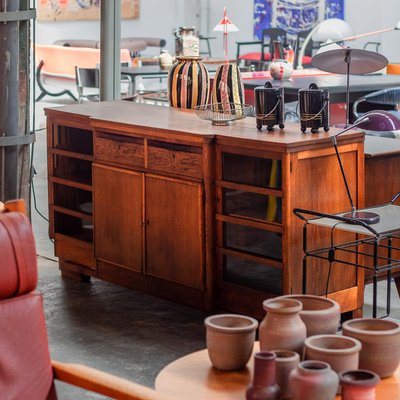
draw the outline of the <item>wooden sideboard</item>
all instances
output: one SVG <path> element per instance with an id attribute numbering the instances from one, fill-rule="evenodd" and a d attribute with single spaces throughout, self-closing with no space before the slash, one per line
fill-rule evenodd
<path id="1" fill-rule="evenodd" d="M 262 301 L 271 296 L 301 292 L 303 250 L 302 223 L 291 211 L 298 207 L 333 213 L 349 209 L 347 196 L 330 138 L 338 130 L 332 129 L 330 133 L 302 134 L 298 125 L 287 125 L 284 131 L 258 132 L 252 118 L 243 119 L 230 126 L 216 126 L 197 118 L 193 111 L 119 101 L 81 104 L 47 109 L 50 237 L 54 240 L 62 276 L 78 279 L 95 277 L 203 309 L 223 309 L 263 317 Z M 331 270 L 328 287 L 329 266 L 319 262 L 308 266 L 308 293 L 321 295 L 327 293 L 341 304 L 342 312 L 351 311 L 359 315 L 363 300 L 363 272 L 339 264 Z M 339 136 L 339 147 L 357 207 L 364 206 L 364 133 L 353 131 Z M 317 247 L 331 238 L 317 228 L 310 239 Z M 341 240 L 351 239 L 343 232 Z"/>

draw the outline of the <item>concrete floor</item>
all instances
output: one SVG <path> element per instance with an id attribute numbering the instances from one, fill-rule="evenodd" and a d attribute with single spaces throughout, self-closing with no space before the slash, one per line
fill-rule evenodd
<path id="1" fill-rule="evenodd" d="M 33 207 L 32 220 L 37 246 L 39 270 L 39 284 L 38 288 L 44 297 L 44 305 L 51 356 L 56 360 L 86 364 L 153 388 L 156 375 L 166 364 L 183 355 L 205 347 L 205 332 L 203 321 L 206 316 L 203 312 L 166 301 L 141 293 L 94 279 L 89 283 L 80 283 L 62 279 L 59 273 L 57 261 L 53 253 L 53 245 L 47 234 L 48 224 Z M 46 146 L 45 129 L 37 132 L 37 141 L 35 147 L 34 164 L 37 174 L 34 179 L 37 207 L 40 213 L 47 217 L 47 185 Z M 104 397 L 91 393 L 84 393 L 64 384 L 58 384 L 57 389 L 62 399 L 99 399 Z M 47 97 L 36 105 L 36 130 L 46 127 L 42 108 L 72 103 L 68 100 L 58 99 L 46 104 Z M 400 319 L 400 301 L 393 284 L 391 317 Z M 368 285 L 366 293 L 365 317 L 371 314 L 371 289 Z M 381 282 L 379 292 L 380 305 L 385 306 L 385 293 L 383 284 Z"/>

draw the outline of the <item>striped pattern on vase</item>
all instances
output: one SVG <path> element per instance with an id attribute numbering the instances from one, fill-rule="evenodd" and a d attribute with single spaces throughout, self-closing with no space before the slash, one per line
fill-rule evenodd
<path id="1" fill-rule="evenodd" d="M 208 104 L 210 86 L 208 70 L 202 62 L 200 57 L 177 57 L 177 61 L 175 63 L 170 69 L 168 75 L 168 89 L 169 103 L 172 107 L 192 109 L 196 106 Z"/>
<path id="2" fill-rule="evenodd" d="M 239 68 L 236 64 L 224 64 L 219 66 L 216 72 L 212 90 L 212 104 L 217 104 L 218 103 L 221 110 L 229 109 L 231 103 L 241 105 L 245 103 L 244 90 L 243 82 Z"/>

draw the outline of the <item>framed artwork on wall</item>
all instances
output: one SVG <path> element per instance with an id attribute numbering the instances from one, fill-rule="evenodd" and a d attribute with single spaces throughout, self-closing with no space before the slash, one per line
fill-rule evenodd
<path id="1" fill-rule="evenodd" d="M 37 5 L 38 21 L 45 21 L 76 20 L 94 20 L 100 18 L 100 0 L 38 0 Z M 139 18 L 139 12 L 140 0 L 122 0 L 121 4 L 122 18 L 125 19 L 134 19 Z"/>
<path id="2" fill-rule="evenodd" d="M 301 32 L 310 30 L 316 25 L 324 19 L 333 18 L 344 19 L 344 0 L 254 0 L 254 38 L 261 39 L 262 30 L 267 28 L 274 27 L 281 28 L 287 31 L 288 35 L 294 36 Z"/>

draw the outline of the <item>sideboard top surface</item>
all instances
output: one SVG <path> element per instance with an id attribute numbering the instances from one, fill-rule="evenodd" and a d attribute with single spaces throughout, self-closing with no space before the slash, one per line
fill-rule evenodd
<path id="1" fill-rule="evenodd" d="M 251 117 L 236 121 L 230 126 L 213 126 L 210 121 L 200 120 L 192 110 L 164 107 L 125 101 L 108 102 L 86 103 L 54 108 L 46 108 L 46 115 L 50 117 L 59 117 L 65 114 L 74 115 L 78 118 L 86 117 L 90 118 L 91 124 L 94 128 L 120 130 L 127 133 L 144 133 L 155 130 L 166 135 L 175 135 L 194 136 L 206 140 L 214 139 L 218 143 L 232 145 L 248 145 L 264 147 L 270 145 L 276 148 L 291 150 L 317 145 L 331 146 L 331 137 L 339 132 L 339 128 L 331 128 L 327 134 L 322 129 L 316 134 L 311 134 L 309 130 L 305 134 L 300 131 L 300 124 L 288 123 L 283 131 L 277 128 L 268 133 L 265 127 L 261 132 L 256 129 L 256 120 Z M 347 132 L 339 137 L 337 141 L 363 141 L 364 134 L 361 130 Z"/>

